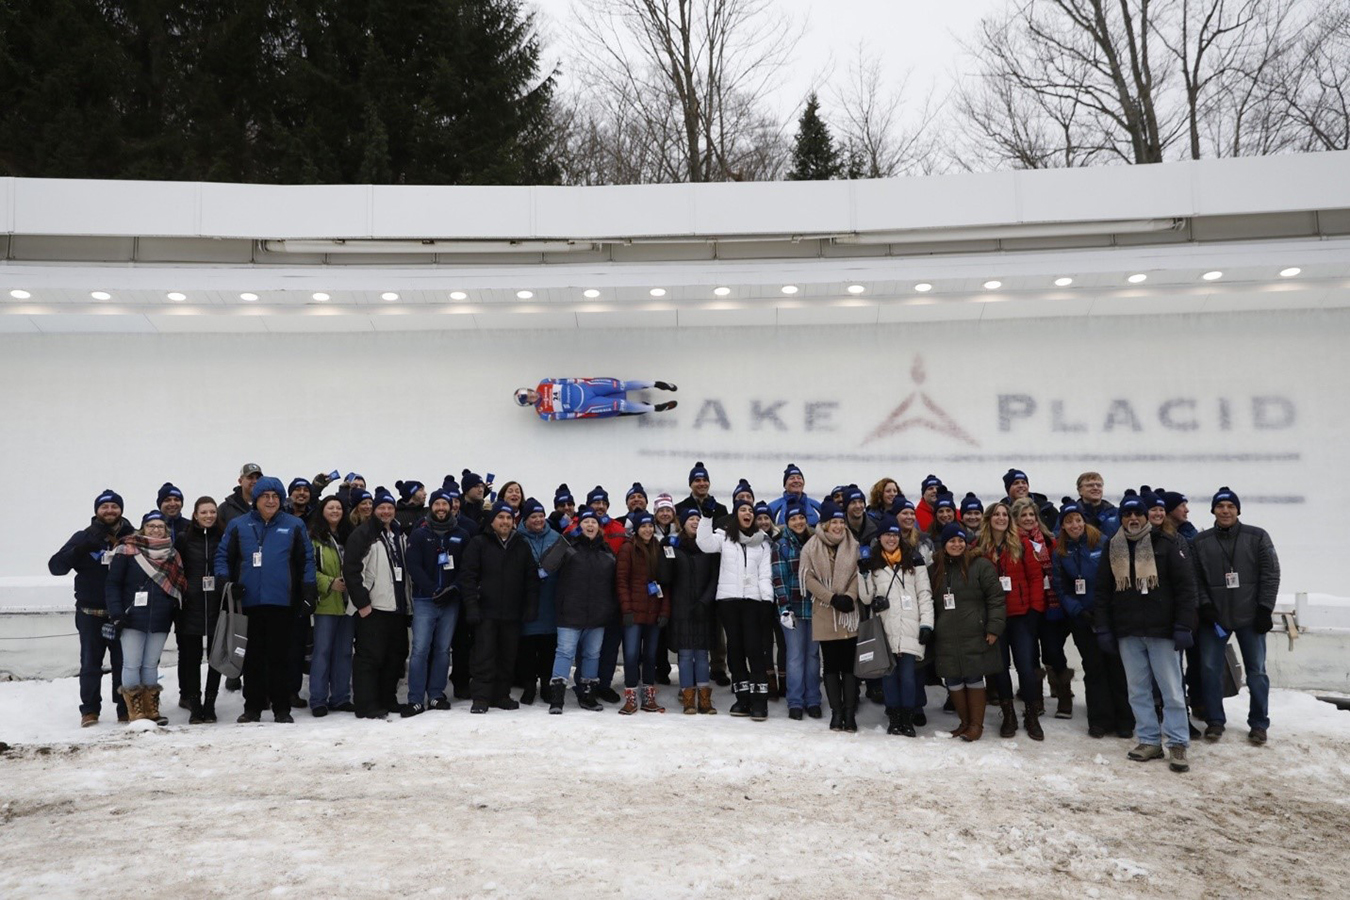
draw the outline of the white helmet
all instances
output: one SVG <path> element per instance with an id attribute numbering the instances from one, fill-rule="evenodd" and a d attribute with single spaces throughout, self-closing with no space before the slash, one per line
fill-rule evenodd
<path id="1" fill-rule="evenodd" d="M 530 389 L 522 388 L 516 390 L 514 394 L 515 400 L 519 406 L 524 407 L 533 405 L 529 398 Z"/>

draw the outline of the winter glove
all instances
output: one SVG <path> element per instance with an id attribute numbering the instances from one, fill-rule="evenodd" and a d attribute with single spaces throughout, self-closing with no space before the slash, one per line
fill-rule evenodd
<path id="1" fill-rule="evenodd" d="M 1090 612 L 1086 610 L 1080 610 L 1078 614 L 1075 616 L 1075 620 L 1080 626 L 1089 627 L 1092 625 L 1092 617 Z"/>
<path id="2" fill-rule="evenodd" d="M 1179 651 L 1189 649 L 1194 646 L 1194 638 L 1192 630 L 1179 626 L 1175 628 L 1173 633 L 1175 649 Z"/>
<path id="3" fill-rule="evenodd" d="M 858 569 L 862 573 L 874 572 L 885 567 L 885 561 L 880 556 L 870 557 L 860 557 Z"/>
<path id="4" fill-rule="evenodd" d="M 1105 654 L 1114 655 L 1118 652 L 1114 635 L 1108 630 L 1106 631 L 1096 631 L 1096 638 L 1099 649 Z"/>
<path id="5" fill-rule="evenodd" d="M 635 624 L 635 615 L 632 613 L 625 613 L 623 616 L 623 626 L 626 628 Z"/>
<path id="6" fill-rule="evenodd" d="M 782 610 L 779 617 L 782 627 L 787 630 L 795 630 L 795 617 L 791 610 Z"/>
<path id="7" fill-rule="evenodd" d="M 117 640 L 117 628 L 111 621 L 103 625 L 101 629 L 101 634 L 103 639 L 109 641 Z"/>
<path id="8" fill-rule="evenodd" d="M 458 585 L 452 585 L 439 595 L 434 598 L 434 601 L 438 607 L 443 608 L 447 607 L 460 598 L 460 590 Z"/>
<path id="9" fill-rule="evenodd" d="M 1258 606 L 1255 612 L 1252 627 L 1256 634 L 1264 635 L 1271 631 L 1273 627 L 1273 611 L 1262 607 Z"/>
<path id="10" fill-rule="evenodd" d="M 830 605 L 837 610 L 844 613 L 851 613 L 854 609 L 854 601 L 849 595 L 835 595 L 831 596 Z"/>
<path id="11" fill-rule="evenodd" d="M 328 473 L 318 473 L 311 481 L 316 493 L 321 493 L 330 483 L 330 479 Z"/>
<path id="12" fill-rule="evenodd" d="M 889 600 L 883 596 L 879 596 L 874 598 L 871 606 L 873 611 L 878 613 L 886 611 L 890 608 Z"/>
<path id="13" fill-rule="evenodd" d="M 658 628 L 665 628 L 668 623 L 668 617 L 664 616 L 659 616 L 657 622 Z"/>
<path id="14" fill-rule="evenodd" d="M 666 540 L 667 544 L 672 547 L 679 547 L 679 534 L 671 534 Z"/>
<path id="15" fill-rule="evenodd" d="M 317 599 L 317 585 L 307 583 L 302 585 L 299 607 L 297 609 L 297 614 L 301 617 L 307 617 L 313 614 L 316 607 Z"/>
<path id="16" fill-rule="evenodd" d="M 918 637 L 918 641 L 920 645 L 926 645 L 931 642 L 933 628 L 926 626 L 921 626 Z"/>

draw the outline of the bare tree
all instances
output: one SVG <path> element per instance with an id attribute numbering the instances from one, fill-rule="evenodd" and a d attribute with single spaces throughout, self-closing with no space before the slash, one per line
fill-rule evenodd
<path id="1" fill-rule="evenodd" d="M 1281 99 L 1287 104 L 1290 117 L 1301 138 L 1301 150 L 1350 150 L 1350 5 L 1343 0 L 1330 0 L 1320 6 L 1313 15 L 1296 53 L 1291 55 L 1290 64 L 1282 69 L 1275 77 Z"/>
<path id="2" fill-rule="evenodd" d="M 881 59 L 867 51 L 865 44 L 860 43 L 844 84 L 832 90 L 833 108 L 839 110 L 837 130 L 845 149 L 850 177 L 885 178 L 903 174 L 931 172 L 941 168 L 932 132 L 940 108 L 931 91 L 920 108 L 906 118 L 905 101 L 911 75 L 908 71 L 892 84 L 887 85 Z"/>

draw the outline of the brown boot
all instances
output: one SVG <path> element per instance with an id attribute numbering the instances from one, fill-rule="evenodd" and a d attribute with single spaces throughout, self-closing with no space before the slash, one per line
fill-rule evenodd
<path id="1" fill-rule="evenodd" d="M 1041 741 L 1045 738 L 1038 719 L 1038 715 L 1034 704 L 1026 704 L 1024 708 L 1024 724 L 1028 737 L 1036 741 Z"/>
<path id="2" fill-rule="evenodd" d="M 967 703 L 969 718 L 969 725 L 965 732 L 959 736 L 962 740 L 970 742 L 978 741 L 982 735 L 986 703 L 986 690 L 982 688 L 968 688 L 964 692 L 967 696 Z"/>
<path id="3" fill-rule="evenodd" d="M 663 713 L 667 710 L 657 702 L 656 695 L 656 687 L 652 685 L 644 685 L 642 688 L 643 699 L 641 710 L 647 712 Z"/>
<path id="4" fill-rule="evenodd" d="M 681 688 L 679 694 L 683 713 L 687 715 L 697 714 L 697 696 L 696 689 L 692 688 Z"/>
<path id="5" fill-rule="evenodd" d="M 950 696 L 960 721 L 959 727 L 950 732 L 953 738 L 962 737 L 970 727 L 969 706 L 968 698 L 969 688 L 965 688 L 961 690 L 951 690 Z"/>
<path id="6" fill-rule="evenodd" d="M 168 719 L 160 714 L 160 697 L 162 689 L 162 685 L 151 685 L 142 687 L 142 701 L 144 717 L 153 721 L 158 725 L 163 726 L 168 725 Z"/>
<path id="7" fill-rule="evenodd" d="M 699 714 L 718 714 L 712 703 L 712 690 L 711 686 L 704 686 L 697 689 L 697 701 L 698 705 L 697 710 Z"/>
<path id="8" fill-rule="evenodd" d="M 128 722 L 133 722 L 145 718 L 142 706 L 142 692 L 140 686 L 129 687 L 125 685 L 118 689 L 125 702 L 128 713 Z"/>
<path id="9" fill-rule="evenodd" d="M 1056 719 L 1071 719 L 1073 715 L 1073 703 L 1074 695 L 1071 686 L 1075 670 L 1067 668 L 1059 674 L 1058 681 L 1059 690 L 1057 696 L 1058 705 L 1055 714 Z"/>
<path id="10" fill-rule="evenodd" d="M 618 712 L 624 715 L 633 715 L 638 711 L 639 707 L 636 688 L 625 688 L 623 705 Z"/>
<path id="11" fill-rule="evenodd" d="M 1035 690 L 1034 694 L 1035 698 L 1035 707 L 1038 715 L 1044 715 L 1044 692 L 1046 677 L 1046 673 L 1044 669 L 1037 668 L 1036 673 Z"/>
<path id="12" fill-rule="evenodd" d="M 1007 738 L 1011 738 L 1016 736 L 1018 730 L 1017 721 L 1017 716 L 1014 704 L 1011 699 L 1005 699 L 1000 702 L 1000 708 L 1002 715 L 1002 719 L 1000 729 L 1000 737 Z"/>

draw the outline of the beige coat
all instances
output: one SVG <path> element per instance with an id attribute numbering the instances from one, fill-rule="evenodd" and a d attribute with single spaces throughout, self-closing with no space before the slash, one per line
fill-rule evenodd
<path id="1" fill-rule="evenodd" d="M 859 544 L 850 531 L 846 531 L 832 558 L 828 546 L 820 536 L 818 524 L 817 533 L 803 546 L 799 567 L 803 588 L 812 600 L 812 638 L 815 642 L 856 638 L 858 622 L 858 570 Z M 849 595 L 855 602 L 853 613 L 841 613 L 829 603 L 835 594 Z"/>

